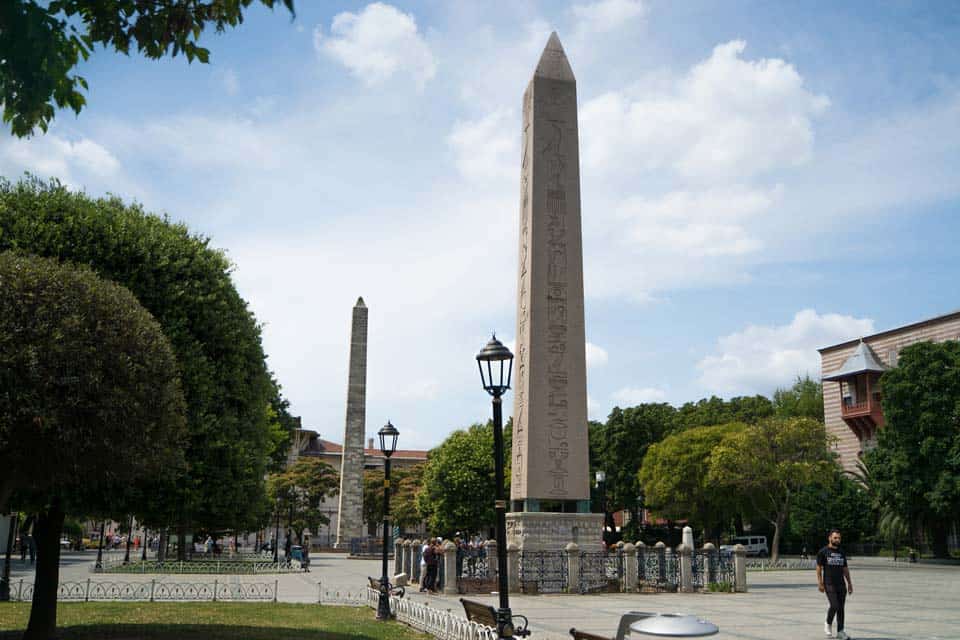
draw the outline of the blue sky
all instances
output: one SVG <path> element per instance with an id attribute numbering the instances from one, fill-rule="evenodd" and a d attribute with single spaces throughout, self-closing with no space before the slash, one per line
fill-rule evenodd
<path id="1" fill-rule="evenodd" d="M 960 19 L 946 4 L 876 3 L 660 2 L 653 0 L 554 2 L 323 3 L 299 1 L 296 18 L 255 6 L 240 28 L 204 40 L 212 50 L 211 65 L 189 64 L 182 58 L 157 62 L 99 51 L 80 70 L 90 83 L 87 108 L 78 116 L 61 112 L 49 133 L 26 140 L 0 139 L 0 173 L 49 175 L 94 194 L 112 192 L 183 221 L 229 253 L 239 289 L 263 324 L 265 349 L 295 413 L 329 440 L 342 439 L 351 306 L 361 294 L 370 308 L 368 435 L 389 419 L 400 429 L 402 447 L 431 448 L 453 430 L 490 414 L 473 359 L 493 329 L 510 341 L 515 330 L 521 96 L 551 30 L 557 29 L 578 79 L 590 416 L 602 421 L 612 408 L 649 400 L 680 403 L 710 395 L 768 394 L 803 373 L 820 374 L 816 348 L 960 308 L 956 239 L 960 236 Z"/>

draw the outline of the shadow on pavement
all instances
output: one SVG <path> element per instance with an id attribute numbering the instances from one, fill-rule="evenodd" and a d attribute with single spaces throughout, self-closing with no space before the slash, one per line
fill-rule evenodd
<path id="1" fill-rule="evenodd" d="M 114 640 L 135 640 L 146 639 L 165 640 L 190 639 L 221 640 L 375 640 L 374 636 L 357 633 L 335 633 L 321 629 L 303 629 L 291 628 L 190 624 L 148 624 L 144 625 L 93 625 L 58 627 L 57 638 L 63 640 L 93 640 L 101 638 L 108 638 Z M 0 640 L 19 640 L 23 631 L 0 631 Z M 407 635 L 401 632 L 396 637 Z M 415 632 L 410 631 L 408 635 L 413 636 Z"/>

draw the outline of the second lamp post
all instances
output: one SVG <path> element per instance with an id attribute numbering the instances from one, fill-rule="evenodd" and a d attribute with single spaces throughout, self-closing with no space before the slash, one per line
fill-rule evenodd
<path id="1" fill-rule="evenodd" d="M 377 619 L 386 620 L 392 617 L 389 604 L 391 586 L 389 581 L 388 570 L 388 551 L 390 543 L 390 482 L 391 456 L 395 452 L 399 432 L 388 420 L 387 424 L 378 431 L 381 452 L 384 456 L 384 487 L 383 520 L 382 569 L 377 615 Z"/>
<path id="2" fill-rule="evenodd" d="M 499 605 L 497 612 L 497 629 L 499 638 L 511 638 L 514 634 L 511 611 L 509 606 L 505 523 L 506 503 L 504 492 L 504 449 L 502 427 L 502 395 L 510 388 L 513 356 L 509 349 L 496 339 L 495 334 L 476 357 L 481 376 L 483 387 L 492 397 L 493 411 L 495 478 L 495 499 L 498 585 Z"/>

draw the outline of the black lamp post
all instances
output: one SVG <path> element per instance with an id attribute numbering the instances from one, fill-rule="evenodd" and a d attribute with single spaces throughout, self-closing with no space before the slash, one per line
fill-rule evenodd
<path id="1" fill-rule="evenodd" d="M 505 522 L 506 502 L 504 491 L 504 449 L 502 429 L 502 395 L 510 388 L 513 356 L 509 349 L 496 339 L 495 334 L 476 357 L 483 387 L 492 396 L 494 431 L 496 540 L 497 544 L 499 607 L 497 611 L 497 629 L 499 638 L 511 638 L 514 634 L 511 611 L 509 605 Z"/>
<path id="2" fill-rule="evenodd" d="M 395 451 L 399 432 L 389 421 L 378 431 L 380 448 L 385 459 L 384 466 L 383 536 L 382 555 L 382 574 L 380 582 L 380 590 L 378 603 L 377 620 L 389 620 L 392 616 L 389 605 L 390 587 L 388 572 L 388 553 L 390 532 L 389 528 L 390 516 L 390 482 L 391 456 Z"/>
<path id="3" fill-rule="evenodd" d="M 105 522 L 102 519 L 100 530 L 98 546 L 98 550 L 97 557 L 95 565 L 95 570 L 102 570 L 103 566 L 102 562 L 102 558 L 104 535 Z"/>
<path id="4" fill-rule="evenodd" d="M 604 516 L 602 537 L 605 548 L 609 545 L 612 538 L 612 530 L 608 528 L 608 516 L 606 494 L 606 479 L 604 470 L 599 470 L 595 472 L 596 483 L 600 493 L 600 505 Z"/>

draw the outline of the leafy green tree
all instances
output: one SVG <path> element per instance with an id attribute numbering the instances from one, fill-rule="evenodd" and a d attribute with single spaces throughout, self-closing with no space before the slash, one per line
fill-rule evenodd
<path id="1" fill-rule="evenodd" d="M 806 546 L 811 552 L 825 543 L 828 531 L 833 528 L 841 529 L 845 543 L 858 543 L 873 535 L 876 530 L 874 511 L 870 495 L 859 482 L 843 475 L 839 467 L 835 466 L 832 473 L 813 483 L 804 486 L 797 492 L 788 521 L 787 533 L 791 539 Z"/>
<path id="2" fill-rule="evenodd" d="M 686 520 L 704 530 L 708 537 L 715 533 L 736 514 L 740 513 L 740 496 L 717 483 L 707 480 L 714 451 L 724 439 L 741 433 L 747 429 L 747 424 L 732 423 L 718 426 L 694 427 L 668 436 L 658 443 L 650 445 L 638 474 L 638 481 L 644 492 L 647 507 L 656 514 L 669 520 Z"/>
<path id="3" fill-rule="evenodd" d="M 137 490 L 151 499 L 141 501 L 136 516 L 153 529 L 176 524 L 181 534 L 191 528 L 216 530 L 248 522 L 261 511 L 265 500 L 265 475 L 276 445 L 275 425 L 269 411 L 279 392 L 266 367 L 259 326 L 230 279 L 231 266 L 223 253 L 210 247 L 209 239 L 191 234 L 187 228 L 123 203 L 119 198 L 95 199 L 81 193 L 72 193 L 58 183 L 28 178 L 14 184 L 0 178 L 0 250 L 11 248 L 88 265 L 102 276 L 126 286 L 158 321 L 176 353 L 187 407 L 188 432 L 174 444 L 183 449 L 186 465 L 184 474 L 171 467 Z"/>
<path id="4" fill-rule="evenodd" d="M 152 60 L 183 53 L 188 61 L 209 62 L 210 51 L 198 44 L 204 29 L 212 25 L 218 33 L 242 23 L 244 11 L 254 0 L 185 0 L 157 2 L 138 0 L 54 0 L 47 2 L 32 0 L 6 0 L 0 3 L 0 102 L 4 104 L 3 121 L 10 124 L 13 134 L 21 137 L 31 135 L 38 126 L 45 132 L 57 108 L 70 108 L 79 115 L 87 100 L 81 90 L 89 89 L 86 80 L 72 72 L 81 59 L 86 60 L 96 46 L 129 55 L 131 48 Z M 269 8 L 282 3 L 293 14 L 293 0 L 258 0 Z"/>
<path id="5" fill-rule="evenodd" d="M 799 417 L 804 417 L 824 422 L 824 410 L 822 388 L 821 383 L 809 377 L 797 378 L 790 389 L 777 389 L 774 394 L 773 402 L 775 415 L 782 418 Z"/>
<path id="6" fill-rule="evenodd" d="M 809 418 L 771 418 L 726 435 L 711 453 L 707 481 L 742 496 L 752 508 L 753 512 L 768 521 L 774 529 L 770 556 L 776 561 L 779 551 L 779 543 L 796 496 L 805 486 L 828 477 L 833 471 L 835 463 L 827 447 L 828 440 L 824 425 Z"/>
<path id="7" fill-rule="evenodd" d="M 402 529 L 415 526 L 423 520 L 417 506 L 417 497 L 422 488 L 425 464 L 418 464 L 411 467 L 391 467 L 390 500 L 391 524 Z M 364 519 L 373 530 L 383 519 L 383 491 L 384 473 L 382 469 L 369 469 L 364 471 L 363 506 Z"/>
<path id="8" fill-rule="evenodd" d="M 115 489 L 144 476 L 161 473 L 166 465 L 177 463 L 177 450 L 172 446 L 183 433 L 185 405 L 173 351 L 159 324 L 126 288 L 97 277 L 89 268 L 62 265 L 55 260 L 4 252 L 0 254 L 0 485 L 6 495 L 14 488 L 18 504 L 38 514 L 33 534 L 37 543 L 36 581 L 30 618 L 24 639 L 52 638 L 56 623 L 60 543 L 66 511 L 117 507 Z M 0 511 L 7 512 L 4 499 Z"/>
<path id="9" fill-rule="evenodd" d="M 936 557 L 948 557 L 948 536 L 951 524 L 958 522 L 960 511 L 960 342 L 950 341 L 939 343 L 923 342 L 901 349 L 897 367 L 884 373 L 881 379 L 885 425 L 878 433 L 876 448 L 867 454 L 866 458 L 880 502 L 908 522 L 915 523 L 929 534 Z"/>
<path id="10" fill-rule="evenodd" d="M 606 493 L 608 508 L 612 511 L 628 508 L 632 515 L 632 522 L 638 522 L 638 499 L 641 495 L 641 486 L 638 479 L 638 473 L 649 446 L 662 440 L 674 428 L 676 410 L 667 403 L 654 404 L 650 403 L 622 409 L 616 407 L 612 410 L 605 424 L 591 431 L 591 443 L 594 447 L 593 470 L 603 469 L 606 476 Z"/>
<path id="11" fill-rule="evenodd" d="M 268 494 L 282 518 L 286 518 L 288 526 L 295 532 L 298 540 L 303 540 L 304 529 L 309 529 L 315 534 L 322 525 L 329 525 L 329 518 L 320 511 L 327 498 L 335 496 L 339 488 L 339 474 L 332 466 L 316 458 L 305 457 L 298 460 L 283 472 L 271 475 L 268 480 Z"/>
<path id="12" fill-rule="evenodd" d="M 423 486 L 417 497 L 417 508 L 427 522 L 432 534 L 449 535 L 457 531 L 483 531 L 494 523 L 495 470 L 493 453 L 494 443 L 492 421 L 485 424 L 475 424 L 464 430 L 456 430 L 438 447 L 430 451 L 423 473 Z M 506 466 L 505 490 L 509 496 L 510 428 L 504 428 Z"/>
<path id="13" fill-rule="evenodd" d="M 702 426 L 710 426 L 733 423 L 755 424 L 764 419 L 774 415 L 774 405 L 769 399 L 761 395 L 736 397 L 726 401 L 716 396 L 701 400 L 695 403 L 691 402 L 686 403 L 677 410 L 677 426 L 681 429 Z"/>

